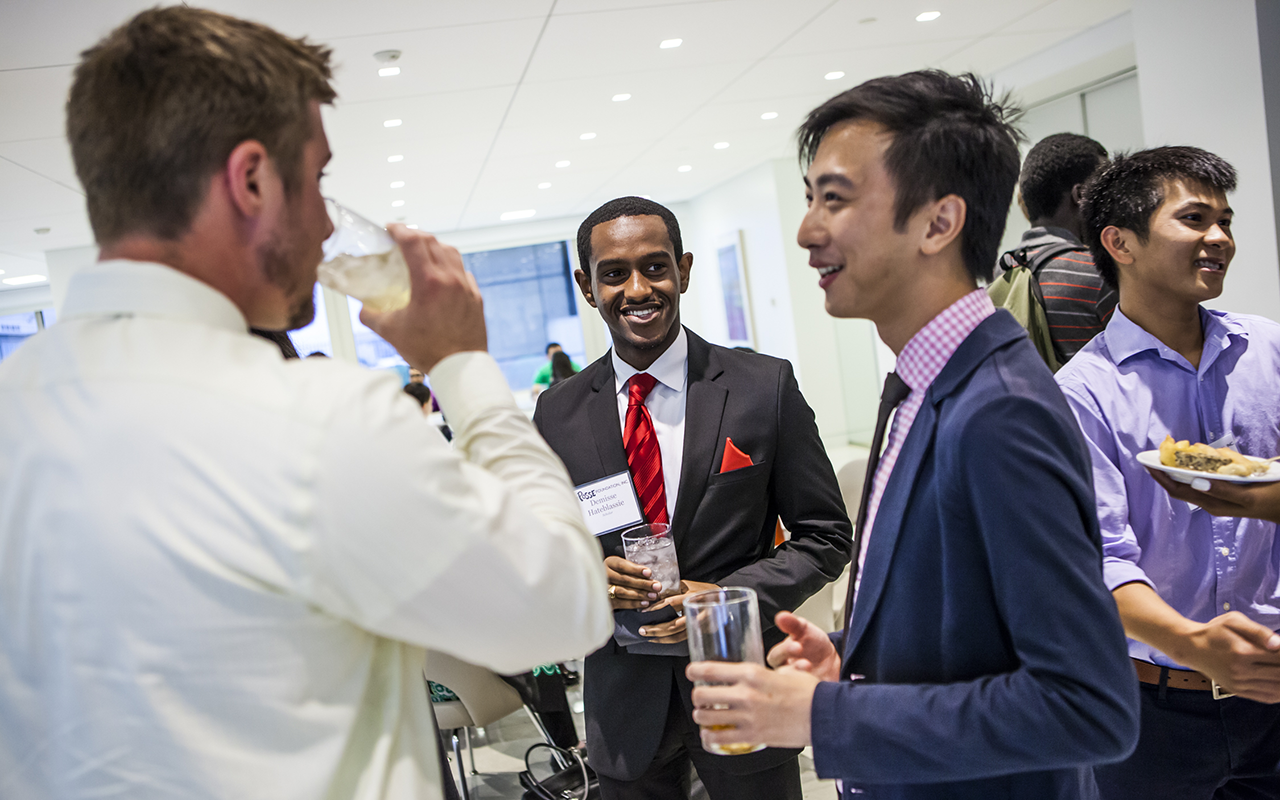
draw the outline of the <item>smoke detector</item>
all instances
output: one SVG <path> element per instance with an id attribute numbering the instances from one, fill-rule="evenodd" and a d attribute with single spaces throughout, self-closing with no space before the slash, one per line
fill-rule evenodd
<path id="1" fill-rule="evenodd" d="M 378 63 L 389 64 L 395 62 L 401 57 L 402 51 L 393 49 L 375 52 L 373 56 Z"/>

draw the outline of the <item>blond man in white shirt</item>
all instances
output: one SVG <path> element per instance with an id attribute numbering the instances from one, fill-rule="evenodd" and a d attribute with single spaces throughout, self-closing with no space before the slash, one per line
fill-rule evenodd
<path id="1" fill-rule="evenodd" d="M 281 330 L 307 322 L 321 243 L 331 231 L 318 183 L 329 152 L 318 107 L 331 99 L 327 50 L 244 21 L 186 7 L 146 10 L 85 54 L 68 100 L 68 133 L 102 260 L 73 277 L 60 321 L 0 365 L 0 758 L 0 798 L 437 798 L 442 792 L 430 706 L 421 672 L 423 646 L 507 672 L 580 655 L 603 643 L 613 629 L 604 574 L 562 467 L 515 405 L 487 346 L 480 296 L 456 252 L 422 233 L 391 226 L 412 274 L 412 301 L 404 311 L 362 317 L 429 378 L 456 432 L 452 451 L 388 377 L 329 360 L 284 363 L 273 345 L 247 335 L 248 326 Z"/>

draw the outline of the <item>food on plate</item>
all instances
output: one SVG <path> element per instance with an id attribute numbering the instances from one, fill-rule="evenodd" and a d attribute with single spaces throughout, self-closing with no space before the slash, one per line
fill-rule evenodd
<path id="1" fill-rule="evenodd" d="M 1170 436 L 1166 436 L 1159 448 L 1160 462 L 1166 466 L 1231 476 L 1246 477 L 1267 472 L 1269 466 L 1266 462 L 1248 457 L 1227 448 L 1215 448 L 1202 443 L 1191 444 L 1188 440 L 1176 441 Z"/>

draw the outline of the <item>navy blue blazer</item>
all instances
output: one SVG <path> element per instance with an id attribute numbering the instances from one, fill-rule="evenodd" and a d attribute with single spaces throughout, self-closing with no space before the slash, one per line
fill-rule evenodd
<path id="1" fill-rule="evenodd" d="M 1089 457 L 1079 428 L 1053 378 L 1012 316 L 999 309 L 964 341 L 930 387 L 889 479 L 871 532 L 860 592 L 844 643 L 841 682 L 819 685 L 811 714 L 817 774 L 864 790 L 866 798 L 1074 798 L 1095 796 L 1091 765 L 1122 760 L 1138 740 L 1138 687 L 1114 601 L 1103 584 L 1101 546 Z"/>

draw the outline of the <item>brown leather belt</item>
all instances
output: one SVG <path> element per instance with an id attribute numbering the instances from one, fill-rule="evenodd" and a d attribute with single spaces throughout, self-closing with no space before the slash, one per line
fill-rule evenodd
<path id="1" fill-rule="evenodd" d="M 1213 683 L 1211 679 L 1196 671 L 1168 668 L 1166 685 L 1170 688 L 1189 690 L 1213 691 Z M 1162 667 L 1136 658 L 1132 660 L 1140 682 L 1153 685 L 1160 685 Z"/>

